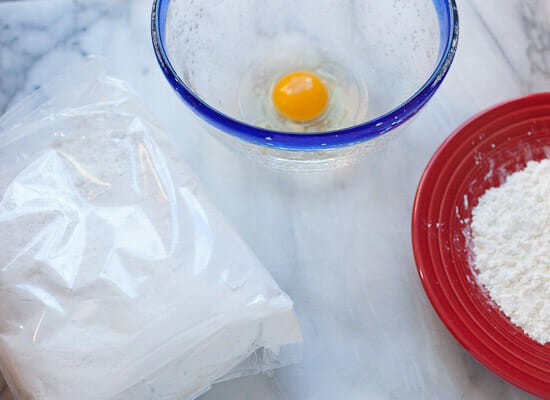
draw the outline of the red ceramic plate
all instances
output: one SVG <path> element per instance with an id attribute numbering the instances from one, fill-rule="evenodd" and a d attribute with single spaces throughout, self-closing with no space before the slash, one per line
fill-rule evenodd
<path id="1" fill-rule="evenodd" d="M 469 248 L 470 222 L 472 208 L 476 205 L 479 197 L 489 188 L 499 186 L 508 175 L 524 168 L 528 160 L 539 160 L 550 157 L 550 93 L 541 93 L 503 103 L 476 116 L 457 129 L 439 148 L 430 160 L 417 189 L 412 218 L 412 235 L 414 255 L 421 281 L 434 308 L 445 325 L 466 350 L 493 372 L 520 388 L 535 395 L 550 399 L 550 344 L 542 345 L 527 337 L 521 329 L 513 325 L 491 300 L 489 296 L 477 282 Z"/>

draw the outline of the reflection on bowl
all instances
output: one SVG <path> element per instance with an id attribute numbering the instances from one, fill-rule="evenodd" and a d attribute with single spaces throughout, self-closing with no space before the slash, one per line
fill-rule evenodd
<path id="1" fill-rule="evenodd" d="M 458 38 L 458 17 L 454 0 L 363 1 L 299 0 L 262 1 L 254 0 L 226 1 L 155 0 L 152 15 L 152 39 L 157 58 L 168 81 L 182 98 L 217 134 L 222 140 L 252 156 L 258 156 L 273 166 L 292 169 L 322 169 L 350 163 L 364 153 L 381 145 L 420 110 L 437 90 L 448 70 L 455 54 Z M 312 71 L 324 79 L 331 96 L 324 120 L 300 125 L 283 119 L 274 110 L 270 95 L 276 81 L 290 71 Z"/>

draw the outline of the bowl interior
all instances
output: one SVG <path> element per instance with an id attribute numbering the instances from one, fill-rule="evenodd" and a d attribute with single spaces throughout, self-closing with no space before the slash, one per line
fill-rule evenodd
<path id="1" fill-rule="evenodd" d="M 231 118 L 252 125 L 258 125 L 258 115 L 270 107 L 270 88 L 279 77 L 293 70 L 318 70 L 335 80 L 335 84 L 345 86 L 340 101 L 346 116 L 342 119 L 340 128 L 356 125 L 384 114 L 406 101 L 428 80 L 437 65 L 442 43 L 437 9 L 432 0 L 383 1 L 371 0 L 280 0 L 276 1 L 260 0 L 171 0 L 167 9 L 165 31 L 165 45 L 170 62 L 185 85 L 205 103 Z"/>
<path id="2" fill-rule="evenodd" d="M 444 142 L 431 159 L 419 185 L 414 207 L 412 229 L 414 254 L 421 279 L 429 299 L 442 320 L 457 339 L 472 355 L 500 376 L 523 389 L 543 397 L 550 397 L 550 345 L 542 345 L 527 337 L 521 329 L 513 325 L 492 301 L 482 286 L 477 282 L 471 249 L 470 234 L 471 211 L 487 188 L 500 186 L 510 174 L 524 168 L 527 162 L 550 157 L 550 92 L 514 100 L 496 107 L 475 117 L 460 128 Z"/>

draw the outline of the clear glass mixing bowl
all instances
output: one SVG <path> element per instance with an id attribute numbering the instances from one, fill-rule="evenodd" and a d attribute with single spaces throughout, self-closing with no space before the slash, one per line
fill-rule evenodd
<path id="1" fill-rule="evenodd" d="M 449 68 L 456 50 L 458 38 L 458 17 L 455 0 L 154 0 L 152 16 L 152 39 L 158 61 L 168 81 L 195 113 L 210 126 L 221 140 L 242 151 L 244 155 L 257 157 L 273 166 L 286 169 L 315 170 L 349 164 L 366 152 L 379 147 L 422 108 L 439 87 Z M 298 124 L 283 120 L 274 110 L 270 95 L 274 83 L 286 73 L 298 70 L 314 71 L 324 79 L 331 94 L 327 118 L 320 123 Z"/>

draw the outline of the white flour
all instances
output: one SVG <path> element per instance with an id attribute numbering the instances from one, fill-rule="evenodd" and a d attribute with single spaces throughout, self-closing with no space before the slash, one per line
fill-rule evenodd
<path id="1" fill-rule="evenodd" d="M 36 110 L 30 106 L 46 97 L 44 88 L 0 121 L 0 369 L 18 399 L 62 400 L 104 400 L 193 399 L 217 380 L 271 369 L 285 362 L 278 351 L 302 339 L 290 299 L 281 291 L 265 269 L 204 195 L 196 180 L 172 150 L 163 133 L 154 125 L 121 82 L 101 76 L 89 81 L 81 79 L 61 90 L 68 78 L 51 86 L 55 95 Z M 23 122 L 9 126 L 10 119 Z"/>
<path id="2" fill-rule="evenodd" d="M 479 199 L 479 203 L 472 211 L 472 226 L 475 260 L 479 280 L 487 289 L 491 297 L 511 320 L 515 324 L 523 329 L 527 335 L 542 344 L 550 342 L 550 159 L 538 162 L 530 161 L 524 170 L 511 175 L 504 184 L 497 188 L 490 189 Z"/>

